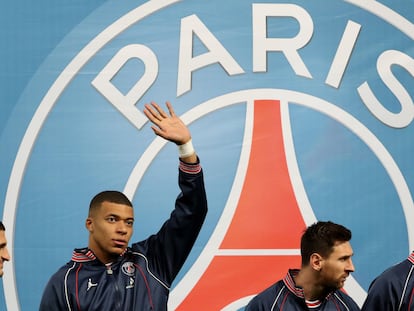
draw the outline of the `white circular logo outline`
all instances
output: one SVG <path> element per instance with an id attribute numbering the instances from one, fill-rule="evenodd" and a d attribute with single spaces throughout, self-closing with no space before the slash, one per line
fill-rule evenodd
<path id="1" fill-rule="evenodd" d="M 390 178 L 396 190 L 402 206 L 407 226 L 409 250 L 414 248 L 414 205 L 409 188 L 401 171 L 391 155 L 385 147 L 371 131 L 357 119 L 342 109 L 324 100 L 311 95 L 284 89 L 262 89 L 258 88 L 233 92 L 211 99 L 194 107 L 181 116 L 184 123 L 189 124 L 206 115 L 227 106 L 243 102 L 251 103 L 255 100 L 281 100 L 283 118 L 283 123 L 288 122 L 287 103 L 294 103 L 320 112 L 335 120 L 350 130 L 366 144 L 379 160 Z M 170 294 L 169 306 L 174 310 L 178 305 L 182 297 L 186 297 L 205 271 L 215 255 L 219 253 L 218 249 L 226 232 L 235 211 L 237 199 L 232 197 L 238 197 L 241 185 L 239 183 L 234 191 L 234 185 L 229 198 L 215 229 L 206 245 L 195 262 L 183 278 L 176 286 Z M 127 196 L 133 197 L 146 170 L 158 153 L 167 142 L 157 136 L 140 157 L 129 178 L 124 189 Z M 294 168 L 293 181 L 297 190 L 296 197 L 305 223 L 309 225 L 316 220 L 307 198 L 301 181 L 298 175 L 298 169 Z M 346 287 L 356 301 L 361 304 L 366 296 L 365 292 L 352 276 L 348 279 Z M 296 158 L 293 152 L 288 151 L 291 147 L 286 149 L 289 153 L 289 171 L 295 164 Z M 292 147 L 294 142 L 290 142 L 288 126 L 284 125 L 284 139 Z M 244 181 L 243 177 L 239 176 L 233 180 L 235 184 Z M 242 152 L 241 159 L 246 157 Z"/>
<path id="2" fill-rule="evenodd" d="M 3 215 L 3 220 L 5 224 L 14 236 L 15 218 L 18 200 L 22 181 L 27 163 L 38 134 L 51 110 L 64 90 L 84 65 L 104 46 L 112 39 L 137 22 L 147 16 L 165 7 L 174 3 L 179 2 L 179 0 L 150 0 L 126 14 L 109 26 L 86 45 L 73 59 L 65 68 L 52 85 L 39 105 L 30 122 L 18 150 L 10 176 L 5 199 Z M 402 16 L 386 6 L 374 0 L 343 0 L 370 12 L 376 15 L 389 23 L 414 40 L 414 25 Z M 5 268 L 5 272 L 4 279 L 5 283 L 10 284 L 13 290 L 4 290 L 6 305 L 13 310 L 19 311 L 20 307 L 18 302 L 17 287 L 16 288 L 14 261 L 11 261 Z M 12 237 L 8 244 L 12 251 L 14 242 Z M 409 233 L 409 244 L 412 249 L 412 234 Z M 403 205 L 405 214 L 406 212 L 405 203 Z"/>

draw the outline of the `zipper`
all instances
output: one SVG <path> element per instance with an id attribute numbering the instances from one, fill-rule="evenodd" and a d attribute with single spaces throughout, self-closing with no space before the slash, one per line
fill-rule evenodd
<path id="1" fill-rule="evenodd" d="M 113 283 L 114 289 L 114 311 L 121 311 L 122 309 L 122 303 L 121 299 L 122 295 L 121 296 L 120 288 L 115 276 L 114 276 L 112 268 L 112 263 L 108 263 L 110 264 L 106 264 L 106 271 L 108 276 L 111 280 L 112 285 Z"/>

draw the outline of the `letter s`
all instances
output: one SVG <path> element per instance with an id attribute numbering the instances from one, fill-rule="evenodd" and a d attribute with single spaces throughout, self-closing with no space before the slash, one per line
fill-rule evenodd
<path id="1" fill-rule="evenodd" d="M 414 105 L 412 99 L 407 91 L 395 77 L 391 70 L 391 65 L 399 65 L 405 69 L 414 77 L 414 59 L 407 55 L 399 51 L 393 50 L 384 51 L 378 58 L 377 63 L 377 70 L 382 80 L 385 84 L 397 98 L 401 105 L 401 111 L 397 113 L 394 113 L 386 109 L 375 96 L 372 91 L 367 82 L 365 82 L 358 88 L 358 92 L 362 100 L 372 114 L 382 122 L 391 127 L 398 128 L 402 128 L 408 126 L 412 121 L 414 117 Z"/>

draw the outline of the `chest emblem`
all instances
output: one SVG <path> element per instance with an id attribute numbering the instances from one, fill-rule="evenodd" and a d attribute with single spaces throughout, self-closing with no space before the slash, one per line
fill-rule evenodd
<path id="1" fill-rule="evenodd" d="M 133 276 L 135 273 L 135 269 L 136 271 L 134 264 L 131 262 L 125 262 L 122 266 L 122 272 L 128 276 Z"/>
<path id="2" fill-rule="evenodd" d="M 87 291 L 88 291 L 93 287 L 99 286 L 98 285 L 98 283 L 93 283 L 90 277 L 88 280 Z"/>

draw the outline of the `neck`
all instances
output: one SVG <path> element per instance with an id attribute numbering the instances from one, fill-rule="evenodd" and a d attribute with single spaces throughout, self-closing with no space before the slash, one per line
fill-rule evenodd
<path id="1" fill-rule="evenodd" d="M 315 300 L 321 300 L 327 296 L 326 287 L 318 283 L 319 277 L 319 273 L 311 269 L 306 268 L 302 268 L 299 272 L 294 279 L 296 286 L 301 287 L 303 290 L 304 295 L 306 300 L 312 301 Z"/>

